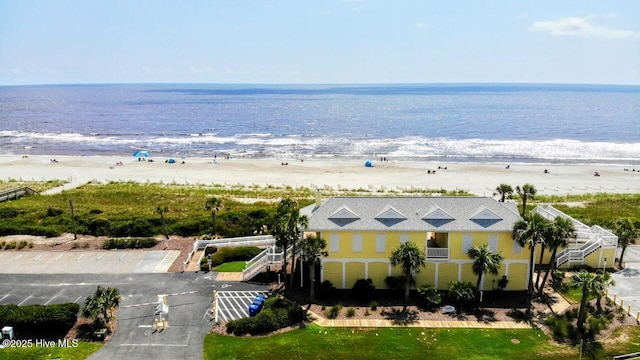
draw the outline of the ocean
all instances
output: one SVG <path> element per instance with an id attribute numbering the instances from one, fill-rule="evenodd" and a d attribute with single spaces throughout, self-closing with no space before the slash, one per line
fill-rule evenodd
<path id="1" fill-rule="evenodd" d="M 420 160 L 435 161 L 560 163 L 615 163 L 640 165 L 640 86 L 512 84 L 301 85 L 280 85 L 133 84 L 113 85 L 0 86 L 0 154 L 33 155 L 106 155 L 129 156 L 137 150 L 145 150 L 158 157 L 204 157 L 225 156 L 249 158 L 303 159 L 312 158 L 359 159 L 387 157 L 391 161 Z"/>

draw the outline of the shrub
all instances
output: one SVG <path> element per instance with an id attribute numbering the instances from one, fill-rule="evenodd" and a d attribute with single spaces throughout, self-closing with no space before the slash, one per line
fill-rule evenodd
<path id="1" fill-rule="evenodd" d="M 364 315 L 365 316 L 369 316 L 370 314 L 369 309 L 366 309 Z"/>
<path id="2" fill-rule="evenodd" d="M 369 307 L 372 311 L 376 311 L 378 306 L 378 302 L 374 300 L 373 302 L 372 300 L 369 306 Z"/>
<path id="3" fill-rule="evenodd" d="M 402 289 L 404 285 L 402 280 L 401 277 L 388 276 L 385 280 L 385 284 L 388 289 L 393 289 L 397 290 L 398 289 Z"/>
<path id="4" fill-rule="evenodd" d="M 63 335 L 75 324 L 80 306 L 75 303 L 63 303 L 65 304 L 20 306 L 14 305 L 0 305 L 0 323 L 5 324 L 12 324 L 15 328 L 16 332 L 23 334 L 38 334 L 42 336 Z"/>
<path id="5" fill-rule="evenodd" d="M 365 300 L 369 299 L 373 296 L 375 289 L 372 279 L 358 279 L 355 283 L 352 289 L 356 297 L 361 300 Z"/>
<path id="6" fill-rule="evenodd" d="M 61 215 L 63 212 L 63 210 L 59 208 L 53 207 L 49 206 L 51 207 L 48 207 L 46 215 L 48 217 L 55 217 Z"/>
<path id="7" fill-rule="evenodd" d="M 219 249 L 218 251 L 211 255 L 212 267 L 214 267 L 227 262 L 238 261 L 246 261 L 251 259 L 261 252 L 263 251 L 259 248 L 254 246 L 244 246 L 242 247 L 224 247 Z"/>
<path id="8" fill-rule="evenodd" d="M 18 246 L 17 245 L 16 241 L 9 241 L 5 246 L 5 248 L 3 249 L 8 250 L 14 249 Z"/>
<path id="9" fill-rule="evenodd" d="M 349 308 L 348 310 L 347 308 L 346 316 L 349 318 L 353 317 L 353 315 L 354 317 L 356 312 L 354 308 Z"/>
<path id="10" fill-rule="evenodd" d="M 20 241 L 17 246 L 17 249 L 20 250 L 26 247 L 27 247 L 28 243 L 27 241 L 23 240 L 24 241 Z"/>
<path id="11" fill-rule="evenodd" d="M 418 289 L 419 299 L 419 305 L 425 308 L 430 309 L 438 307 L 442 301 L 442 296 L 433 286 L 429 285 L 424 285 Z"/>
<path id="12" fill-rule="evenodd" d="M 132 249 L 149 248 L 153 247 L 158 244 L 156 239 L 150 238 L 132 238 L 128 239 L 120 238 L 111 238 L 103 241 L 103 249 Z"/>
<path id="13" fill-rule="evenodd" d="M 17 210 L 13 208 L 0 208 L 0 218 L 7 219 L 13 218 L 17 217 L 19 213 L 18 210 Z"/>
<path id="14" fill-rule="evenodd" d="M 0 242 L 0 249 L 4 249 L 4 248 L 6 244 L 6 240 L 5 242 L 4 240 Z"/>
<path id="15" fill-rule="evenodd" d="M 254 335 L 267 333 L 304 321 L 305 317 L 305 312 L 295 303 L 283 298 L 270 298 L 265 301 L 264 307 L 261 312 L 254 317 L 240 319 L 228 322 L 226 331 L 235 335 L 240 335 L 249 334 Z"/>
<path id="16" fill-rule="evenodd" d="M 324 280 L 320 285 L 318 289 L 318 293 L 319 297 L 326 299 L 331 298 L 336 294 L 337 290 L 333 284 L 328 280 Z"/>
<path id="17" fill-rule="evenodd" d="M 105 236 L 110 234 L 111 227 L 111 223 L 107 220 L 98 218 L 99 219 L 94 219 L 88 224 L 87 228 L 90 235 L 97 236 Z"/>
<path id="18" fill-rule="evenodd" d="M 565 317 L 561 316 L 552 316 L 554 315 L 548 317 L 545 321 L 551 330 L 553 335 L 554 339 L 558 341 L 561 341 L 569 337 L 570 333 L 571 333 L 570 329 L 572 325 Z"/>
<path id="19" fill-rule="evenodd" d="M 326 315 L 329 319 L 333 319 L 337 318 L 340 312 L 343 307 L 341 304 L 338 304 L 330 308 Z"/>
<path id="20" fill-rule="evenodd" d="M 91 209 L 89 212 L 89 214 L 95 215 L 102 214 L 103 212 L 102 210 L 98 209 Z"/>

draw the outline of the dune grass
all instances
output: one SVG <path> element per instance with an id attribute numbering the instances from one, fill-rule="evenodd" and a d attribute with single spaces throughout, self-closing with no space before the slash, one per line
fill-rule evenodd
<path id="1" fill-rule="evenodd" d="M 20 360 L 29 359 L 33 360 L 48 359 L 54 359 L 56 358 L 68 360 L 82 360 L 86 359 L 92 354 L 99 350 L 103 345 L 98 343 L 86 342 L 78 342 L 78 347 L 58 347 L 57 345 L 52 347 L 35 347 L 37 346 L 18 348 L 10 348 L 0 349 L 0 358 L 4 360 Z"/>
<path id="2" fill-rule="evenodd" d="M 204 343 L 204 359 L 262 359 L 275 357 L 285 359 L 395 359 L 399 358 L 412 359 L 504 359 L 566 360 L 578 358 L 579 347 L 553 343 L 541 330 L 525 329 L 504 330 L 484 329 L 465 329 L 377 328 L 363 329 L 327 328 L 311 325 L 306 328 L 266 337 L 232 337 L 213 334 L 206 335 Z M 614 342 L 603 349 L 599 344 L 592 344 L 585 351 L 586 358 L 603 359 L 637 349 L 640 344 L 640 329 L 636 327 L 625 327 L 614 333 L 612 337 L 625 336 L 632 340 L 625 342 Z"/>
<path id="3" fill-rule="evenodd" d="M 28 187 L 34 190 L 39 192 L 53 188 L 61 186 L 69 181 L 55 180 L 45 181 L 27 181 L 11 179 L 7 181 L 0 180 L 0 191 L 20 187 Z"/>

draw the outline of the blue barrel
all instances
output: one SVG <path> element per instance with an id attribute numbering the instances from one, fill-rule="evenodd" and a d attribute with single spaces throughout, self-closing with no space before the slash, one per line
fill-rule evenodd
<path id="1" fill-rule="evenodd" d="M 254 304 L 258 304 L 263 307 L 265 300 L 264 296 L 260 295 L 259 295 L 255 297 L 253 301 Z"/>
<path id="2" fill-rule="evenodd" d="M 252 317 L 257 315 L 261 309 L 261 306 L 255 304 L 251 304 L 248 309 L 249 311 L 249 316 Z"/>

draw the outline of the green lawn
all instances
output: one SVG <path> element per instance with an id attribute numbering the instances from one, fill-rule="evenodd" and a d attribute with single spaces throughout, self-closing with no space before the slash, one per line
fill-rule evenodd
<path id="1" fill-rule="evenodd" d="M 35 347 L 35 346 L 28 348 L 10 348 L 0 349 L 0 358 L 4 360 L 21 360 L 28 359 L 32 360 L 49 359 L 53 359 L 58 358 L 62 360 L 82 360 L 87 359 L 90 355 L 99 350 L 103 344 L 86 342 L 79 342 L 77 347 L 58 347 L 57 345 L 52 347 Z"/>
<path id="2" fill-rule="evenodd" d="M 506 359 L 534 359 L 539 360 L 550 359 L 577 359 L 579 351 L 577 347 L 554 344 L 542 331 L 525 329 L 509 330 L 474 329 L 449 329 L 391 328 L 367 329 L 325 328 L 310 324 L 307 328 L 267 337 L 232 337 L 210 334 L 205 337 L 204 348 L 204 358 L 208 360 L 231 359 L 261 359 L 277 357 L 283 359 L 392 359 L 396 358 L 413 359 Z M 622 343 L 618 342 L 615 349 L 608 349 L 608 354 L 602 351 L 595 359 L 640 349 L 640 330 L 637 326 L 628 329 L 630 341 Z"/>
<path id="3" fill-rule="evenodd" d="M 230 262 L 224 263 L 214 268 L 215 271 L 222 272 L 242 272 L 245 268 L 245 261 L 232 261 L 234 262 Z"/>

